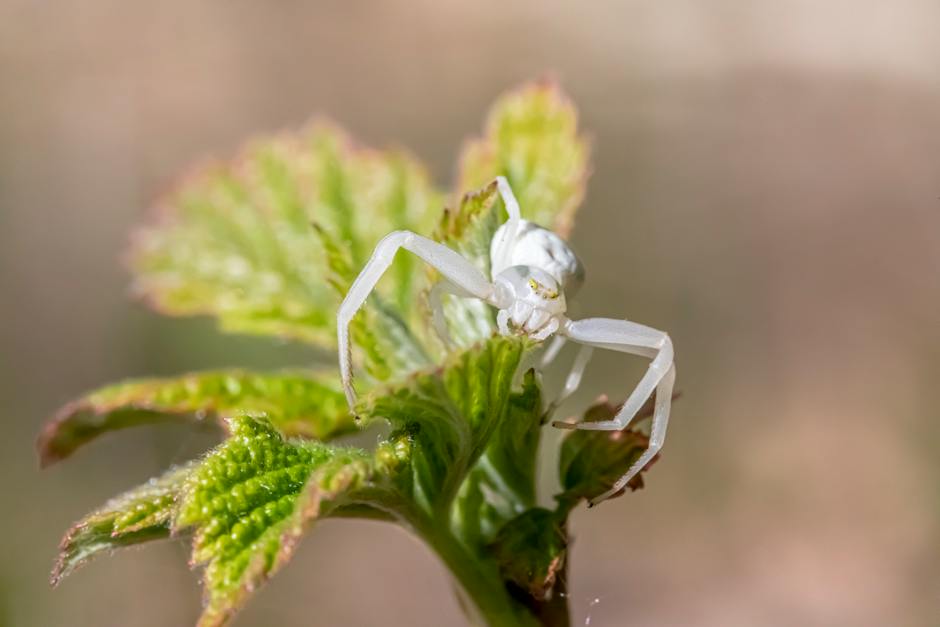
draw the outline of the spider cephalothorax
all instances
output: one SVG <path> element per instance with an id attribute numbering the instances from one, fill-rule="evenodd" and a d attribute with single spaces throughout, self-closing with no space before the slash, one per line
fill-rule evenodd
<path id="1" fill-rule="evenodd" d="M 431 290 L 430 299 L 436 331 L 447 342 L 447 330 L 441 307 L 441 293 L 482 300 L 498 309 L 497 321 L 500 334 L 520 333 L 539 341 L 556 336 L 542 359 L 543 368 L 552 361 L 567 338 L 582 345 L 560 396 L 552 405 L 552 409 L 576 390 L 594 347 L 641 355 L 652 359 L 649 369 L 613 419 L 607 421 L 574 423 L 554 422 L 555 427 L 600 430 L 620 430 L 625 429 L 647 399 L 656 393 L 649 447 L 611 489 L 593 500 L 592 505 L 618 492 L 649 463 L 662 446 L 668 422 L 675 372 L 672 343 L 665 332 L 624 320 L 603 318 L 592 318 L 575 321 L 568 319 L 566 295 L 572 295 L 584 279 L 583 265 L 561 237 L 549 230 L 521 219 L 518 204 L 505 178 L 497 177 L 496 182 L 509 217 L 494 235 L 491 246 L 491 277 L 486 277 L 470 262 L 446 246 L 408 231 L 396 231 L 383 238 L 344 299 L 337 316 L 340 367 L 343 385 L 351 411 L 357 403 L 352 381 L 348 325 L 352 318 L 366 300 L 400 248 L 413 252 L 438 271 L 445 278 Z"/>
<path id="2" fill-rule="evenodd" d="M 507 336 L 515 331 L 526 334 L 537 340 L 543 340 L 559 329 L 566 310 L 566 302 L 564 293 L 555 278 L 541 269 L 528 266 L 511 266 L 494 278 L 495 291 L 491 302 L 499 309 L 497 320 L 500 333 Z"/>

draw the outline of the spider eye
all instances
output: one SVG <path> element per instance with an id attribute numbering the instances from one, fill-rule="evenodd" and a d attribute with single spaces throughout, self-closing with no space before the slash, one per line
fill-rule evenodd
<path id="1" fill-rule="evenodd" d="M 552 300 L 557 299 L 559 295 L 559 291 L 548 287 L 534 278 L 529 278 L 528 285 L 535 294 L 544 299 Z"/>

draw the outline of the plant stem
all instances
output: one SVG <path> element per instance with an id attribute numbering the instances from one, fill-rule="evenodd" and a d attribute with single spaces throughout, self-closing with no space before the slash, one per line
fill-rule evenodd
<path id="1" fill-rule="evenodd" d="M 563 584 L 559 581 L 558 592 L 553 599 L 544 602 L 538 601 L 519 589 L 513 593 L 502 578 L 499 568 L 494 560 L 473 550 L 460 541 L 451 531 L 449 527 L 435 522 L 433 518 L 418 514 L 412 510 L 408 520 L 418 535 L 436 552 L 455 578 L 458 589 L 458 599 L 471 624 L 483 627 L 569 627 L 569 613 Z"/>
<path id="2" fill-rule="evenodd" d="M 446 529 L 436 529 L 422 535 L 440 557 L 455 578 L 462 592 L 461 603 L 473 624 L 489 627 L 537 627 L 541 622 L 522 604 L 513 599 L 506 587 L 494 562 L 487 560 L 482 560 L 463 545 Z"/>

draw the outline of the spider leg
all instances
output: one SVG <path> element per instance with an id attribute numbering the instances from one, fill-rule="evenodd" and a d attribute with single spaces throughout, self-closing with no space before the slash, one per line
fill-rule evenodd
<path id="1" fill-rule="evenodd" d="M 544 352 L 540 361 L 540 369 L 544 369 L 551 365 L 551 364 L 564 346 L 567 340 L 565 336 L 559 334 L 554 336 L 552 342 Z"/>
<path id="2" fill-rule="evenodd" d="M 553 316 L 546 325 L 534 333 L 530 334 L 531 339 L 541 342 L 557 332 L 560 327 L 560 323 L 558 319 Z"/>
<path id="3" fill-rule="evenodd" d="M 509 336 L 511 332 L 509 325 L 510 316 L 508 310 L 504 309 L 500 309 L 497 314 L 497 325 L 499 333 L 503 336 Z"/>
<path id="4" fill-rule="evenodd" d="M 493 242 L 494 260 L 491 276 L 495 276 L 510 266 L 512 249 L 514 245 L 521 217 L 519 205 L 507 180 L 503 175 L 495 178 L 498 190 L 508 214 L 506 227 L 499 235 L 499 239 Z"/>
<path id="5" fill-rule="evenodd" d="M 449 331 L 444 314 L 442 299 L 442 295 L 446 293 L 457 297 L 466 298 L 474 296 L 447 281 L 438 281 L 430 290 L 428 296 L 429 305 L 432 315 L 432 322 L 435 332 L 446 348 L 450 348 L 454 345 Z"/>
<path id="6" fill-rule="evenodd" d="M 571 369 L 566 379 L 562 390 L 558 397 L 550 403 L 543 415 L 543 420 L 545 420 L 553 414 L 557 408 L 573 394 L 579 387 L 582 380 L 583 374 L 589 362 L 593 352 L 593 347 L 588 345 L 582 345 L 579 350 Z M 564 344 L 564 337 L 559 335 L 547 351 L 547 353 L 553 349 L 556 344 Z M 546 359 L 543 356 L 543 365 Z"/>
<path id="7" fill-rule="evenodd" d="M 657 389 L 649 443 L 648 447 L 620 479 L 606 492 L 594 498 L 589 502 L 589 506 L 593 506 L 609 498 L 624 488 L 634 476 L 643 470 L 661 449 L 664 442 L 669 419 L 672 391 L 676 375 L 674 365 L 672 365 L 663 377 Z"/>
<path id="8" fill-rule="evenodd" d="M 675 372 L 672 343 L 666 333 L 628 321 L 596 318 L 569 323 L 564 331 L 569 339 L 586 345 L 645 356 L 653 358 L 648 370 L 615 417 L 608 421 L 573 423 L 552 423 L 558 427 L 597 430 L 621 430 L 626 428 L 647 399 L 655 392 L 656 396 L 648 448 L 618 481 L 606 492 L 591 501 L 592 506 L 608 498 L 620 490 L 653 459 L 662 447 L 667 430 Z"/>
<path id="9" fill-rule="evenodd" d="M 409 231 L 396 231 L 389 234 L 378 243 L 371 257 L 350 288 L 337 313 L 337 326 L 340 370 L 343 387 L 350 408 L 353 412 L 357 397 L 352 386 L 351 353 L 349 338 L 349 325 L 355 314 L 363 305 L 386 270 L 390 267 L 398 250 L 403 249 L 413 253 L 440 272 L 446 280 L 470 296 L 488 301 L 495 290 L 492 285 L 475 266 L 450 248 Z"/>

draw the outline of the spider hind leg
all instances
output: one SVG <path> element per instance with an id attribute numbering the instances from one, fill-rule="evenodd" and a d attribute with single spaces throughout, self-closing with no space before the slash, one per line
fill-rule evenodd
<path id="1" fill-rule="evenodd" d="M 569 339 L 585 345 L 644 356 L 652 358 L 649 368 L 614 418 L 608 421 L 569 423 L 556 421 L 552 424 L 557 427 L 593 430 L 623 430 L 627 427 L 649 397 L 655 393 L 655 399 L 649 445 L 640 457 L 608 491 L 592 499 L 591 504 L 595 505 L 617 493 L 653 459 L 663 445 L 668 425 L 675 376 L 674 353 L 671 340 L 666 333 L 630 321 L 597 318 L 571 322 L 564 330 Z"/>

